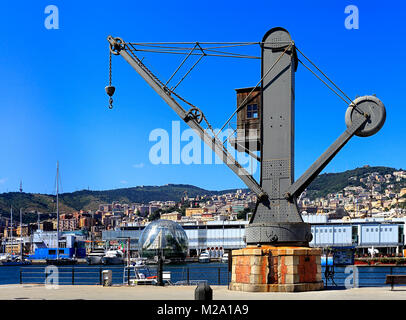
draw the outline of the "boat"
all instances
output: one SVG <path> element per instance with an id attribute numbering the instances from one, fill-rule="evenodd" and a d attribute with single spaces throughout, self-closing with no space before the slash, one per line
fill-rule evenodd
<path id="1" fill-rule="evenodd" d="M 0 266 L 17 266 L 26 265 L 30 265 L 32 264 L 31 261 L 27 260 L 22 260 L 22 261 L 18 259 L 9 259 L 11 260 L 4 261 L 0 261 Z"/>
<path id="2" fill-rule="evenodd" d="M 198 259 L 199 262 L 202 263 L 208 263 L 210 262 L 210 258 L 209 254 L 205 251 L 201 253 Z"/>
<path id="3" fill-rule="evenodd" d="M 133 266 L 129 266 L 125 267 L 123 274 L 123 283 L 125 284 L 127 283 L 131 285 L 156 285 L 157 283 L 157 275 L 153 275 L 147 266 L 143 265 L 135 265 Z M 127 277 L 130 276 L 129 278 Z"/>
<path id="4" fill-rule="evenodd" d="M 229 257 L 228 253 L 224 253 L 221 259 L 221 262 L 224 263 L 228 263 L 229 259 Z"/>
<path id="5" fill-rule="evenodd" d="M 148 258 L 147 260 L 147 258 L 137 257 L 135 258 L 130 258 L 130 265 L 133 266 L 137 266 L 137 267 L 141 266 L 145 266 L 147 263 Z"/>
<path id="6" fill-rule="evenodd" d="M 107 250 L 105 254 L 101 259 L 101 263 L 105 265 L 115 265 L 124 264 L 125 261 L 123 252 L 120 250 Z"/>
<path id="7" fill-rule="evenodd" d="M 57 222 L 57 236 L 56 240 L 57 244 L 56 253 L 56 258 L 46 258 L 46 263 L 49 265 L 72 265 L 77 263 L 77 259 L 70 257 L 60 257 L 60 250 L 61 252 L 59 245 L 60 236 L 59 215 L 59 161 L 57 162 L 56 183 L 56 200 Z"/>
<path id="8" fill-rule="evenodd" d="M 0 263 L 3 262 L 5 262 L 11 260 L 11 255 L 8 253 L 4 253 L 0 254 Z"/>
<path id="9" fill-rule="evenodd" d="M 16 255 L 8 253 L 5 253 L 1 254 L 0 259 L 0 265 L 3 266 L 13 266 L 24 265 L 28 265 L 32 264 L 31 261 L 25 258 L 23 252 L 23 244 L 22 246 L 23 241 L 21 237 L 20 246 L 20 255 Z M 12 208 L 11 206 L 11 234 L 10 238 L 12 247 L 11 251 L 13 251 L 13 247 L 14 241 L 13 237 L 12 216 L 13 218 L 12 211 L 13 213 Z M 20 208 L 20 229 L 22 225 L 22 211 Z"/>
<path id="10" fill-rule="evenodd" d="M 14 256 L 8 253 L 5 253 L 0 255 L 0 265 L 3 266 L 9 266 L 26 265 L 30 265 L 31 263 L 31 261 L 20 257 L 21 256 Z"/>
<path id="11" fill-rule="evenodd" d="M 102 259 L 104 256 L 104 251 L 102 254 L 95 252 L 97 253 L 89 253 L 86 258 L 87 264 L 92 265 L 97 265 L 102 264 Z"/>
<path id="12" fill-rule="evenodd" d="M 73 265 L 77 263 L 77 260 L 73 258 L 69 258 L 59 257 L 56 259 L 46 259 L 47 266 L 48 265 Z"/>
<path id="13" fill-rule="evenodd" d="M 105 255 L 105 250 L 103 249 L 94 249 L 86 256 L 86 260 L 89 265 L 98 265 L 102 264 L 102 259 Z"/>

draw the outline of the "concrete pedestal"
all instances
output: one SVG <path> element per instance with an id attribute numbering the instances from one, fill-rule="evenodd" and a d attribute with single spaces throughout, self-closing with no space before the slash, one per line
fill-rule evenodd
<path id="1" fill-rule="evenodd" d="M 252 246 L 239 250 L 233 250 L 232 255 L 232 276 L 229 290 L 252 292 L 294 292 L 319 290 L 323 289 L 323 285 L 321 273 L 321 249 L 304 247 L 280 247 L 265 245 L 260 247 Z"/>

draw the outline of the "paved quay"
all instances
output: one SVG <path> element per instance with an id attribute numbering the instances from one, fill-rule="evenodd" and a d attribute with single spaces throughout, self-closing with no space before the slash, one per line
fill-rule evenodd
<path id="1" fill-rule="evenodd" d="M 116 286 L 108 287 L 84 285 L 78 285 L 74 286 L 66 285 L 62 285 L 55 289 L 46 288 L 44 285 L 26 284 L 22 285 L 18 284 L 0 285 L 0 300 L 194 300 L 194 296 L 195 286 L 168 286 L 164 287 L 146 286 L 136 286 L 132 287 L 124 286 Z M 392 292 L 389 287 L 355 288 L 344 290 L 327 290 L 308 292 L 286 293 L 255 293 L 232 291 L 228 290 L 226 286 L 210 286 L 213 290 L 213 300 L 406 300 L 406 287 L 395 288 Z"/>

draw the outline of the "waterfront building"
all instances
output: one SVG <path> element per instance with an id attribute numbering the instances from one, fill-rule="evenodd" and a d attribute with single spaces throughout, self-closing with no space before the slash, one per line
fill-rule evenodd
<path id="1" fill-rule="evenodd" d="M 61 215 L 61 216 L 59 220 L 59 230 L 62 231 L 69 231 L 76 230 L 78 226 L 78 219 L 72 215 L 65 215 Z"/>
<path id="2" fill-rule="evenodd" d="M 182 214 L 178 212 L 170 212 L 172 213 L 167 213 L 161 214 L 161 217 L 159 218 L 166 220 L 177 221 L 181 220 Z"/>
<path id="3" fill-rule="evenodd" d="M 23 225 L 21 226 L 17 226 L 16 231 L 16 235 L 19 237 L 25 237 L 29 235 L 29 226 L 27 225 Z"/>
<path id="4" fill-rule="evenodd" d="M 330 219 L 325 215 L 302 215 L 304 221 L 312 224 L 311 229 L 313 236 L 310 246 L 318 247 L 347 246 L 354 246 L 357 252 L 363 254 L 368 252 L 368 248 L 374 248 L 383 254 L 392 254 L 402 252 L 405 245 L 405 240 L 404 227 L 406 220 L 405 218 L 397 219 L 372 218 L 344 220 L 342 219 Z"/>
<path id="5" fill-rule="evenodd" d="M 31 245 L 31 252 L 34 252 L 29 257 L 29 259 L 55 259 L 57 255 L 56 249 L 59 248 L 59 256 L 65 258 L 70 258 L 74 257 L 79 258 L 83 258 L 86 256 L 85 241 L 87 237 L 86 233 L 80 230 L 64 232 L 60 232 L 59 247 L 57 241 L 58 241 L 57 232 L 53 231 L 44 232 L 42 231 L 38 231 L 34 232 L 30 239 L 26 239 Z"/>
<path id="6" fill-rule="evenodd" d="M 326 215 L 309 214 L 311 215 L 303 215 L 304 221 L 310 223 L 313 236 L 310 246 L 315 247 L 354 246 L 359 254 L 368 252 L 368 248 L 375 247 L 381 254 L 389 254 L 402 252 L 405 245 L 405 226 L 406 218 L 394 218 L 390 219 L 384 218 L 344 219 L 333 219 Z M 235 221 L 231 221 L 227 220 L 223 221 L 219 220 L 205 222 L 193 220 L 187 217 L 183 217 L 179 222 L 185 231 L 189 241 L 189 251 L 192 255 L 197 254 L 208 248 L 238 249 L 246 247 L 244 239 L 245 235 L 245 227 L 248 222 L 239 220 Z M 123 227 L 119 229 L 113 230 L 102 231 L 102 240 L 109 240 L 131 238 L 136 244 L 144 227 L 139 225 L 130 227 Z"/>
<path id="7" fill-rule="evenodd" d="M 219 248 L 232 250 L 233 249 L 240 249 L 246 246 L 244 239 L 245 233 L 245 225 L 249 222 L 245 221 L 207 221 L 206 223 L 190 220 L 181 220 L 180 222 L 187 236 L 189 244 L 188 246 L 189 254 L 195 255 L 209 248 Z M 131 227 L 123 227 L 119 229 L 102 231 L 102 241 L 110 241 L 120 239 L 126 239 L 130 238 L 134 243 L 137 243 L 140 237 L 141 233 L 145 226 L 135 226 Z"/>
<path id="8" fill-rule="evenodd" d="M 185 211 L 185 215 L 186 217 L 190 217 L 194 215 L 200 215 L 209 211 L 208 210 L 207 208 L 197 207 L 199 208 L 186 208 Z"/>

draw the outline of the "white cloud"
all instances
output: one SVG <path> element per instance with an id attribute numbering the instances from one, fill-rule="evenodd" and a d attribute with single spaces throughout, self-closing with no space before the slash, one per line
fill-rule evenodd
<path id="1" fill-rule="evenodd" d="M 128 184 L 128 181 L 124 180 L 121 180 L 120 183 L 123 184 Z"/>
<path id="2" fill-rule="evenodd" d="M 137 164 L 133 164 L 133 168 L 135 168 L 139 169 L 144 167 L 145 166 L 144 163 L 141 163 Z"/>

